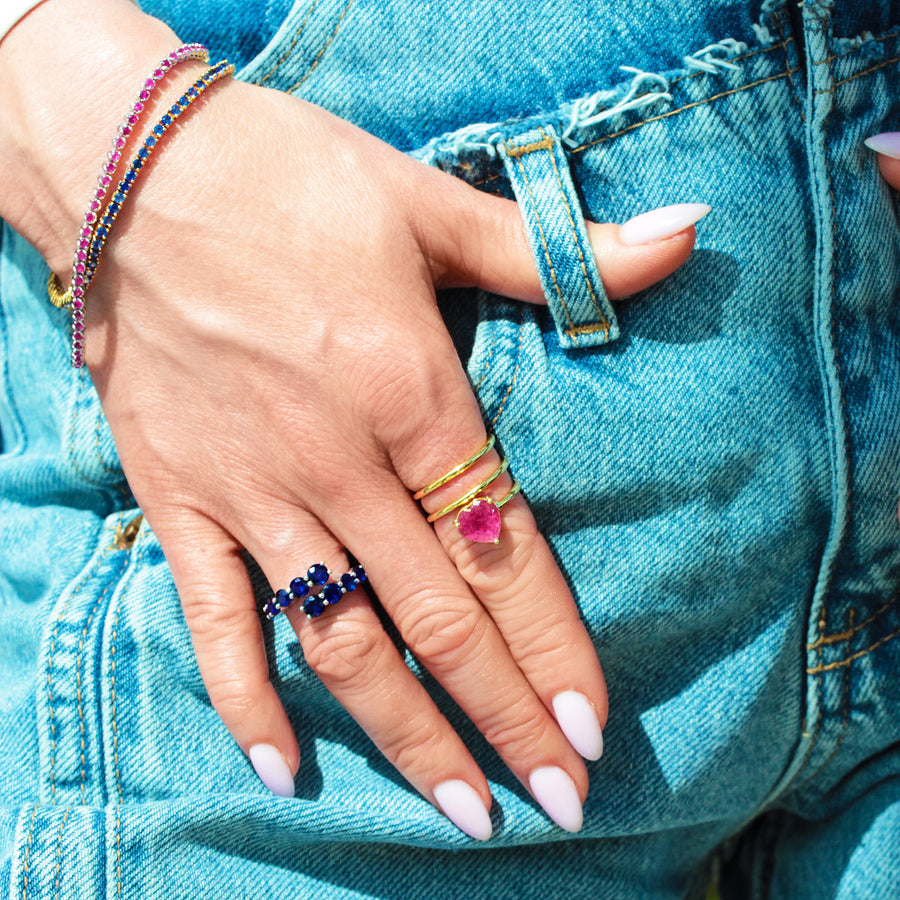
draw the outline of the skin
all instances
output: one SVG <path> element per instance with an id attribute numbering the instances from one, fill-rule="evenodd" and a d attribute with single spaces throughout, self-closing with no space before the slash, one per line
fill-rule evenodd
<path id="1" fill-rule="evenodd" d="M 224 724 L 245 753 L 258 742 L 276 746 L 294 774 L 300 765 L 297 740 L 267 671 L 261 625 L 240 551 L 248 549 L 274 586 L 284 586 L 313 560 L 343 572 L 346 548 L 365 565 L 378 598 L 414 654 L 457 701 L 524 785 L 534 768 L 555 765 L 570 775 L 583 802 L 588 790 L 587 769 L 554 720 L 550 702 L 559 691 L 576 690 L 587 696 L 604 725 L 608 698 L 601 667 L 565 582 L 521 495 L 505 506 L 499 545 L 473 545 L 461 539 L 448 516 L 430 527 L 410 494 L 472 454 L 487 434 L 475 398 L 434 302 L 436 288 L 471 284 L 526 302 L 543 303 L 541 287 L 516 204 L 483 194 L 406 156 L 321 109 L 275 91 L 231 81 L 217 85 L 171 130 L 120 215 L 89 294 L 86 361 L 117 443 L 125 474 L 170 563 L 205 685 Z M 145 16 L 126 0 L 46 0 L 13 29 L 0 46 L 0 214 L 27 237 L 66 283 L 84 206 L 119 120 L 153 63 L 182 43 L 166 26 Z M 430 801 L 437 783 L 461 778 L 491 807 L 489 785 L 469 752 L 397 653 L 366 598 L 358 592 L 343 599 L 340 610 L 310 622 L 294 607 L 287 613 L 311 668 L 409 782 Z M 653 244 L 629 248 L 619 242 L 617 225 L 589 224 L 601 276 L 611 299 L 625 297 L 667 276 L 687 259 L 694 244 L 694 229 Z M 452 501 L 497 467 L 493 451 L 463 477 L 424 499 L 428 512 Z M 206 67 L 183 63 L 164 82 L 162 108 Z M 507 474 L 492 489 L 500 497 L 512 482 Z"/>

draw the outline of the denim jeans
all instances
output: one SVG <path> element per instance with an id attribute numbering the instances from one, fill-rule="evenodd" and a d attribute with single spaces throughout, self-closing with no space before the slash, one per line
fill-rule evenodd
<path id="1" fill-rule="evenodd" d="M 68 367 L 66 324 L 45 299 L 46 264 L 7 226 L 0 247 L 0 881 L 11 898 L 65 897 L 542 898 L 694 898 L 718 871 L 723 897 L 807 900 L 900 897 L 900 354 L 900 242 L 896 202 L 862 139 L 900 126 L 900 2 L 548 1 L 538 5 L 391 0 L 144 1 L 144 8 L 242 65 L 241 78 L 303 96 L 479 188 L 518 200 L 548 296 L 546 309 L 467 291 L 445 292 L 441 305 L 481 404 L 573 589 L 607 675 L 611 709 L 604 757 L 593 765 L 583 831 L 572 836 L 553 826 L 460 713 L 409 657 L 488 775 L 495 800 L 493 840 L 478 848 L 404 783 L 309 671 L 286 621 L 266 626 L 271 672 L 300 739 L 302 763 L 292 800 L 270 796 L 222 726 L 205 695 L 165 559 L 131 496 L 89 377 Z M 689 262 L 661 283 L 611 308 L 585 246 L 582 218 L 617 222 L 653 207 L 691 200 L 712 205 Z"/>

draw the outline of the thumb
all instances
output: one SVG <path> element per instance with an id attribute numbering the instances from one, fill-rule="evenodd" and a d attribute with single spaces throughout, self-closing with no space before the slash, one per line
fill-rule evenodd
<path id="1" fill-rule="evenodd" d="M 863 143 L 878 154 L 879 167 L 884 178 L 894 189 L 900 189 L 900 132 L 887 132 L 870 137 Z"/>
<path id="2" fill-rule="evenodd" d="M 434 204 L 421 204 L 432 212 L 422 230 L 423 245 L 431 261 L 435 284 L 440 287 L 477 285 L 491 292 L 535 303 L 546 302 L 518 204 L 513 201 L 482 193 L 448 176 L 448 183 L 442 180 L 440 200 Z M 694 247 L 695 235 L 693 224 L 711 210 L 706 204 L 690 203 L 660 208 L 638 216 L 621 225 L 586 222 L 587 231 L 594 253 L 599 273 L 610 300 L 627 297 L 654 284 L 672 273 L 686 261 Z"/>

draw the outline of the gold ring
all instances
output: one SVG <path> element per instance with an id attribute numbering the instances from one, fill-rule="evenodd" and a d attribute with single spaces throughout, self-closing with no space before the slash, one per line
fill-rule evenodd
<path id="1" fill-rule="evenodd" d="M 487 453 L 492 449 L 495 443 L 495 437 L 492 433 L 485 443 L 475 454 L 465 461 L 461 463 L 444 475 L 418 491 L 413 495 L 413 499 L 418 500 L 436 490 L 455 478 L 470 468 Z M 428 521 L 434 521 L 430 517 Z"/>
<path id="2" fill-rule="evenodd" d="M 439 510 L 431 514 L 427 518 L 427 522 L 432 523 L 450 512 L 466 505 L 480 495 L 482 490 L 487 487 L 501 475 L 505 472 L 509 465 L 508 459 L 504 458 L 497 469 L 483 481 L 471 490 L 463 497 L 451 503 Z"/>

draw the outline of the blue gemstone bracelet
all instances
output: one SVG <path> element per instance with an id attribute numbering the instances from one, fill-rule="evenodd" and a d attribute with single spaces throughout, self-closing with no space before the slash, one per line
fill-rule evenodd
<path id="1" fill-rule="evenodd" d="M 299 576 L 292 580 L 288 589 L 279 589 L 263 606 L 263 611 L 268 619 L 273 619 L 285 610 L 295 601 L 302 600 L 304 613 L 311 619 L 320 616 L 326 608 L 338 604 L 345 594 L 356 590 L 358 586 L 367 580 L 366 572 L 361 565 L 355 566 L 335 580 L 331 580 L 331 572 L 324 563 L 317 563 L 309 567 L 305 576 Z M 314 588 L 322 588 L 317 593 L 313 593 Z"/>

